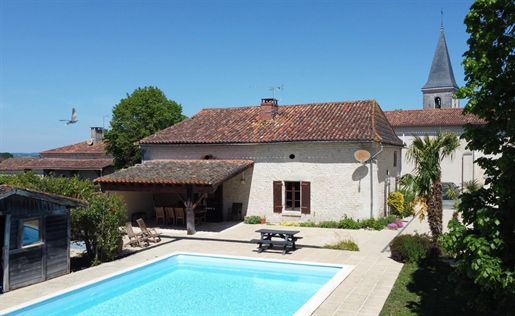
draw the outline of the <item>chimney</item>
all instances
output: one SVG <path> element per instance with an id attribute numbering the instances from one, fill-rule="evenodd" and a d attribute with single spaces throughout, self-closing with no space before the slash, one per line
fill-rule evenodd
<path id="1" fill-rule="evenodd" d="M 96 144 L 102 142 L 103 140 L 103 128 L 101 127 L 91 127 L 91 138 L 92 144 Z"/>
<path id="2" fill-rule="evenodd" d="M 264 98 L 266 99 L 261 99 L 260 112 L 260 121 L 265 121 L 274 119 L 275 115 L 278 113 L 278 104 L 276 99 L 272 98 Z"/>

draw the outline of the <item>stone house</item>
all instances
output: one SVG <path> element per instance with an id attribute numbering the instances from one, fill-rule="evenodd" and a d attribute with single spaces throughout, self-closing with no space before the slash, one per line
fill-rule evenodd
<path id="1" fill-rule="evenodd" d="M 143 158 L 140 164 L 97 179 L 103 191 L 114 191 L 125 196 L 129 206 L 129 213 L 140 212 L 152 217 L 154 206 L 180 206 L 189 200 L 199 208 L 207 208 L 213 221 L 228 220 L 227 210 L 235 203 L 243 203 L 243 215 L 265 216 L 268 222 L 299 221 L 319 221 L 339 220 L 346 216 L 357 219 L 383 216 L 387 213 L 386 198 L 395 177 L 401 173 L 401 150 L 403 143 L 396 135 L 376 100 L 318 103 L 280 106 L 276 99 L 262 99 L 259 106 L 205 109 L 188 119 L 143 139 L 139 143 Z"/>

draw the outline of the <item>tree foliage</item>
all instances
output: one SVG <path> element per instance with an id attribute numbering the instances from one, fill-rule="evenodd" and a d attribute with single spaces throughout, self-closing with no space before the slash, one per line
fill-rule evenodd
<path id="1" fill-rule="evenodd" d="M 126 98 L 121 100 L 113 109 L 113 115 L 110 124 L 112 129 L 105 133 L 106 143 L 106 151 L 114 156 L 114 166 L 119 169 L 131 166 L 141 162 L 141 154 L 137 144 L 138 141 L 159 131 L 180 122 L 186 118 L 182 113 L 182 106 L 174 101 L 167 99 L 165 95 L 160 89 L 151 86 L 137 89 L 130 95 L 128 93 Z"/>
<path id="2" fill-rule="evenodd" d="M 470 48 L 464 55 L 464 65 L 466 76 L 466 85 L 458 91 L 457 97 L 470 99 L 463 112 L 473 114 L 485 120 L 486 124 L 479 126 L 467 125 L 463 136 L 468 142 L 467 149 L 483 151 L 487 156 L 476 159 L 477 164 L 483 168 L 487 177 L 485 187 L 462 194 L 458 211 L 462 219 L 461 223 L 455 220 L 449 223 L 450 232 L 441 237 L 442 244 L 446 250 L 455 254 L 460 263 L 452 277 L 457 281 L 458 289 L 467 294 L 472 305 L 478 309 L 494 311 L 497 307 L 513 312 L 515 305 L 515 197 L 513 190 L 515 186 L 515 146 L 515 3 L 511 0 L 476 0 L 464 20 L 470 37 L 467 42 Z"/>
<path id="3" fill-rule="evenodd" d="M 448 157 L 452 158 L 455 151 L 460 145 L 458 137 L 453 133 L 443 133 L 439 130 L 433 138 L 427 134 L 423 137 L 414 136 L 414 139 L 407 152 L 406 156 L 409 161 L 413 161 L 415 165 L 415 175 L 414 179 L 418 191 L 417 194 L 420 199 L 422 204 L 427 206 L 427 215 L 429 224 L 433 239 L 436 241 L 441 234 L 443 229 L 442 221 L 443 209 L 442 201 L 443 197 L 441 177 L 441 162 L 444 158 Z"/>
<path id="4" fill-rule="evenodd" d="M 0 184 L 6 184 L 74 198 L 86 200 L 88 203 L 88 208 L 79 208 L 71 210 L 71 240 L 85 243 L 87 255 L 91 262 L 96 263 L 114 260 L 118 252 L 119 241 L 123 233 L 119 230 L 120 224 L 127 212 L 126 206 L 122 198 L 116 195 L 108 196 L 98 191 L 98 186 L 89 180 L 79 180 L 77 176 L 70 178 L 47 176 L 41 177 L 31 172 L 26 172 L 13 175 L 0 175 Z"/>
<path id="5" fill-rule="evenodd" d="M 14 157 L 11 153 L 5 152 L 0 152 L 0 159 L 2 159 L 13 158 Z"/>

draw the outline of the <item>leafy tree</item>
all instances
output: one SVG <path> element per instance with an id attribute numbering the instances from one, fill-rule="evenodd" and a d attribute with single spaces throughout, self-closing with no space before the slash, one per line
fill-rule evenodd
<path id="1" fill-rule="evenodd" d="M 12 158 L 14 157 L 11 153 L 5 152 L 0 152 L 0 160 L 3 159 Z"/>
<path id="2" fill-rule="evenodd" d="M 414 180 L 418 189 L 418 195 L 422 202 L 427 208 L 427 215 L 430 228 L 434 242 L 441 235 L 443 228 L 442 222 L 443 208 L 442 201 L 443 197 L 441 177 L 441 162 L 444 158 L 448 157 L 452 158 L 455 151 L 460 145 L 458 137 L 453 133 L 443 133 L 438 131 L 435 137 L 431 138 L 427 133 L 423 138 L 415 136 L 413 142 L 408 149 L 406 157 L 410 161 L 415 162 L 415 175 Z"/>
<path id="3" fill-rule="evenodd" d="M 167 99 L 165 95 L 160 89 L 151 86 L 137 89 L 130 95 L 128 93 L 126 98 L 121 100 L 113 109 L 113 115 L 110 124 L 112 129 L 105 133 L 106 143 L 106 151 L 114 156 L 114 166 L 119 169 L 129 167 L 141 162 L 141 154 L 136 142 L 146 137 L 152 135 L 165 128 L 173 125 L 187 118 L 182 113 L 182 106 L 174 101 Z"/>
<path id="4" fill-rule="evenodd" d="M 126 206 L 122 198 L 116 195 L 108 196 L 106 194 L 98 192 L 98 186 L 89 180 L 79 180 L 77 176 L 70 178 L 48 176 L 42 177 L 36 175 L 32 172 L 26 172 L 13 175 L 0 175 L 0 184 L 4 184 L 13 185 L 59 195 L 86 200 L 89 204 L 87 208 L 79 208 L 71 210 L 71 240 L 76 241 L 84 242 L 89 260 L 95 264 L 101 262 L 110 261 L 114 260 L 117 254 L 119 245 L 119 240 L 123 236 L 119 228 L 120 224 L 127 212 Z"/>
<path id="5" fill-rule="evenodd" d="M 115 259 L 119 249 L 119 242 L 122 237 L 122 233 L 119 228 L 120 223 L 125 216 L 127 211 L 125 203 L 122 197 L 115 195 L 110 196 L 99 192 L 92 195 L 88 200 L 89 206 L 86 208 L 80 208 L 72 211 L 71 222 L 71 234 L 73 239 L 85 242 L 86 251 L 88 258 L 95 264 L 102 262 L 111 261 Z"/>
<path id="6" fill-rule="evenodd" d="M 477 164 L 483 168 L 487 177 L 484 187 L 462 194 L 458 211 L 462 219 L 462 224 L 456 220 L 449 222 L 450 232 L 442 236 L 441 241 L 446 250 L 455 254 L 459 264 L 452 276 L 457 282 L 458 289 L 468 295 L 471 304 L 480 310 L 492 312 L 498 308 L 513 313 L 515 305 L 515 196 L 513 189 L 515 185 L 515 148 L 514 144 L 515 133 L 515 2 L 511 0 L 476 0 L 465 18 L 465 23 L 470 36 L 467 42 L 469 46 L 463 62 L 466 76 L 466 85 L 457 92 L 457 97 L 469 99 L 463 113 L 473 114 L 485 120 L 485 124 L 480 126 L 466 125 L 463 136 L 468 142 L 468 149 L 481 151 L 486 155 L 476 160 Z"/>

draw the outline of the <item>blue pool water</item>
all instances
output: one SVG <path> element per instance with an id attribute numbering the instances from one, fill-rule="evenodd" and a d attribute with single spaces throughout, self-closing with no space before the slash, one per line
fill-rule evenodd
<path id="1" fill-rule="evenodd" d="M 231 258 L 186 254 L 178 254 L 86 286 L 9 313 L 5 315 L 144 315 L 292 315 L 298 310 L 330 280 L 342 270 L 343 266 L 327 266 Z"/>

